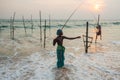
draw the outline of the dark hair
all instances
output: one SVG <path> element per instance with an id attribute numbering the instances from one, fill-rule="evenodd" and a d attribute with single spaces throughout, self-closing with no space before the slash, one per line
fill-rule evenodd
<path id="1" fill-rule="evenodd" d="M 58 29 L 56 34 L 59 35 L 63 35 L 63 33 L 61 29 Z"/>

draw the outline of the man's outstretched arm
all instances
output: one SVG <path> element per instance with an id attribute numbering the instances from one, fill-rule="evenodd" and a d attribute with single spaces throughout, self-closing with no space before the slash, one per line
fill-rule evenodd
<path id="1" fill-rule="evenodd" d="M 69 37 L 63 36 L 64 39 L 68 39 L 71 40 L 79 38 L 81 38 L 81 36 L 73 37 Z"/>

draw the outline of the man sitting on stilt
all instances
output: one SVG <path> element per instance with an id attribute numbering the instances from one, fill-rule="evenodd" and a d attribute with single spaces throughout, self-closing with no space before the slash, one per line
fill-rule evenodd
<path id="1" fill-rule="evenodd" d="M 97 42 L 98 36 L 100 36 L 100 40 L 102 40 L 101 29 L 101 25 L 97 25 L 96 29 L 96 33 L 95 44 Z"/>

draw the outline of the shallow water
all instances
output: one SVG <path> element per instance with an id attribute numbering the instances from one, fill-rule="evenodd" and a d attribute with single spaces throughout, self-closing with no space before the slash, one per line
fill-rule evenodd
<path id="1" fill-rule="evenodd" d="M 31 33 L 31 29 L 27 29 L 27 35 L 25 35 L 24 30 L 23 28 L 16 28 L 15 33 L 15 40 L 11 40 L 10 37 L 10 32 L 9 28 L 5 28 L 1 31 L 0 36 L 0 80 L 65 80 L 63 79 L 72 80 L 119 80 L 120 78 L 120 36 L 119 38 L 120 32 L 120 26 L 119 24 L 115 25 L 111 25 L 110 23 L 114 23 L 109 21 L 104 23 L 104 26 L 102 26 L 102 40 L 97 39 L 99 40 L 95 43 L 94 39 L 93 42 L 89 48 L 88 53 L 89 54 L 85 54 L 85 51 L 83 41 L 83 36 L 81 39 L 71 40 L 64 40 L 64 43 L 63 43 L 66 48 L 65 55 L 65 66 L 68 70 L 61 69 L 57 69 L 56 66 L 56 45 L 55 48 L 52 44 L 53 39 L 56 37 L 56 31 L 58 27 L 51 28 L 50 33 L 48 28 L 47 33 L 46 48 L 41 47 L 39 31 L 39 28 L 36 26 L 33 33 Z M 85 34 L 85 26 L 79 27 L 75 27 L 73 25 L 80 25 L 80 24 L 84 23 L 85 25 L 84 21 L 79 24 L 79 20 L 78 22 L 73 21 L 75 22 L 71 22 L 67 25 L 73 24 L 71 25 L 74 27 L 65 28 L 63 30 L 65 36 L 72 37 Z M 95 36 L 94 27 L 90 26 L 89 29 L 89 36 L 93 37 Z M 59 21 L 54 23 L 55 25 L 64 23 Z M 16 24 L 18 23 L 15 24 L 23 26 L 21 25 L 23 24 Z M 105 24 L 109 24 L 109 25 L 105 26 Z M 37 24 L 38 23 L 34 24 L 37 25 Z M 43 42 L 42 45 L 43 47 Z"/>

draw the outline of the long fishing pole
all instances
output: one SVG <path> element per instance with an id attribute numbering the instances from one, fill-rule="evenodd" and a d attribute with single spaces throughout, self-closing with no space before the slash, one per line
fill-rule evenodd
<path id="1" fill-rule="evenodd" d="M 76 8 L 69 17 L 66 21 L 65 23 L 61 29 L 63 29 L 67 23 L 73 15 L 77 10 L 79 8 Z"/>
<path id="2" fill-rule="evenodd" d="M 82 1 L 79 5 L 72 13 L 68 18 L 65 23 L 61 29 L 63 29 L 67 23 L 77 10 L 81 5 L 82 3 Z"/>

